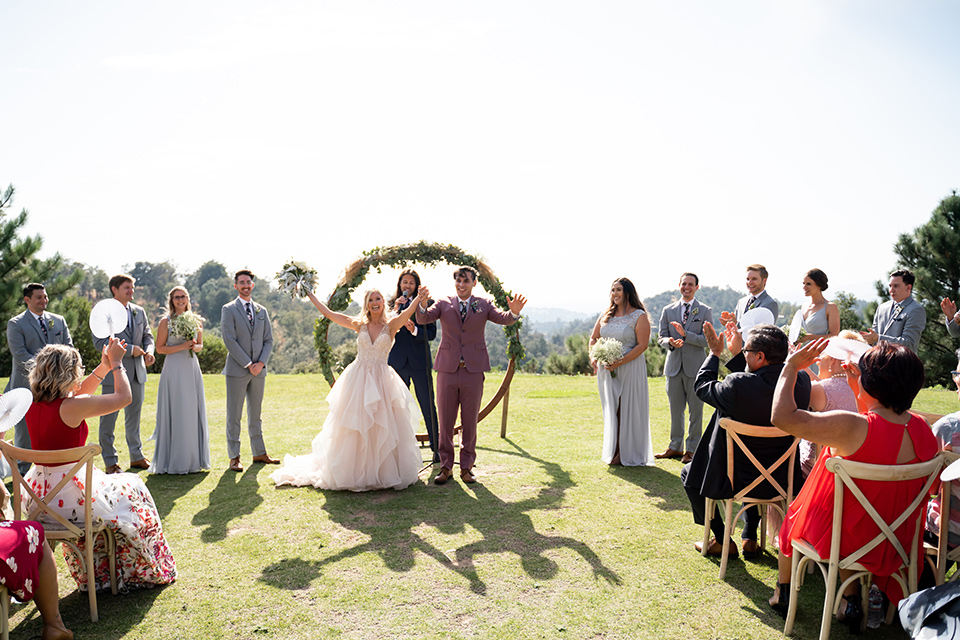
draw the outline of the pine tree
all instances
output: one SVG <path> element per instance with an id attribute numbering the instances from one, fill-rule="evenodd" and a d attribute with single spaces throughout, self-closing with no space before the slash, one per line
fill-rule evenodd
<path id="1" fill-rule="evenodd" d="M 10 215 L 8 209 L 12 206 L 15 189 L 11 184 L 0 198 L 0 321 L 5 322 L 24 310 L 22 291 L 24 285 L 30 282 L 39 282 L 44 284 L 51 298 L 61 295 L 82 279 L 82 272 L 78 270 L 68 275 L 55 275 L 64 261 L 58 252 L 52 258 L 42 259 L 35 256 L 41 250 L 43 242 L 40 236 L 20 236 L 29 216 L 25 208 L 17 215 Z M 0 376 L 9 376 L 11 369 L 11 358 L 6 342 L 6 331 L 0 333 Z"/>

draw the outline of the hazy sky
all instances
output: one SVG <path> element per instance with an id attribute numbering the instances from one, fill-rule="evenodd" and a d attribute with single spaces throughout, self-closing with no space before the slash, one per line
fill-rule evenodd
<path id="1" fill-rule="evenodd" d="M 269 277 L 291 256 L 319 270 L 322 290 L 330 290 L 344 265 L 372 247 L 428 240 L 458 245 L 487 259 L 507 287 L 527 294 L 532 306 L 597 311 L 606 306 L 609 282 L 619 274 L 632 278 L 643 296 L 674 288 L 683 270 L 697 271 L 703 284 L 743 288 L 744 265 L 762 261 L 772 273 L 767 289 L 777 298 L 799 301 L 801 275 L 814 265 L 828 272 L 831 288 L 874 298 L 873 282 L 894 267 L 893 241 L 927 220 L 938 201 L 960 185 L 960 49 L 955 41 L 960 9 L 956 2 L 802 1 L 409 2 L 289 2 L 93 3 L 5 1 L 0 7 L 4 35 L 0 42 L 0 183 L 17 187 L 16 207 L 31 210 L 30 232 L 44 235 L 46 250 L 114 272 L 136 261 L 172 261 L 189 272 L 210 258 Z M 452 280 L 446 270 L 427 279 L 435 293 L 452 293 Z"/>

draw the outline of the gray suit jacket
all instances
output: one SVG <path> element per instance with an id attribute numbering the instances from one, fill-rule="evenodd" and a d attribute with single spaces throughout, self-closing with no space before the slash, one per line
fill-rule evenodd
<path id="1" fill-rule="evenodd" d="M 131 382 L 145 383 L 147 377 L 146 366 L 143 357 L 133 357 L 133 347 L 137 346 L 144 350 L 152 353 L 154 349 L 154 338 L 151 331 L 149 319 L 144 309 L 136 304 L 129 303 L 131 318 L 124 330 L 117 334 L 116 337 L 125 341 L 127 345 L 127 350 L 123 360 L 123 365 Z M 108 343 L 108 338 L 93 338 L 97 350 L 101 352 Z M 113 384 L 112 372 L 105 377 L 103 384 L 109 387 Z"/>
<path id="2" fill-rule="evenodd" d="M 736 309 L 736 315 L 738 323 L 743 314 L 747 311 L 754 308 L 768 308 L 773 314 L 775 324 L 779 316 L 779 304 L 764 290 L 749 309 L 747 309 L 747 304 L 751 296 L 749 295 L 745 296 L 739 300 Z"/>
<path id="3" fill-rule="evenodd" d="M 946 318 L 946 327 L 949 335 L 953 337 L 960 337 L 960 326 L 952 320 L 954 318 Z"/>
<path id="4" fill-rule="evenodd" d="M 258 361 L 267 366 L 272 349 L 272 329 L 268 313 L 262 305 L 252 302 L 254 314 L 254 323 L 251 328 L 246 311 L 239 298 L 223 306 L 221 312 L 221 333 L 229 354 L 222 374 L 235 377 L 244 376 L 248 373 L 247 365 Z M 261 375 L 267 374 L 265 368 Z"/>
<path id="5" fill-rule="evenodd" d="M 899 313 L 894 312 L 895 303 L 891 300 L 880 305 L 875 314 L 872 329 L 879 335 L 879 339 L 902 345 L 918 353 L 920 338 L 926 324 L 926 310 L 911 296 L 901 303 L 901 309 Z"/>
<path id="6" fill-rule="evenodd" d="M 703 322 L 713 322 L 712 309 L 694 299 L 690 309 L 690 313 L 686 323 L 682 323 L 683 311 L 682 299 L 665 307 L 662 312 L 658 332 L 658 342 L 667 352 L 664 368 L 664 376 L 675 376 L 682 372 L 689 377 L 696 377 L 706 355 L 707 342 L 703 334 Z M 686 334 L 683 346 L 677 349 L 669 345 L 669 338 L 680 339 L 680 334 L 670 323 L 675 321 L 682 324 Z"/>
<path id="7" fill-rule="evenodd" d="M 23 312 L 8 321 L 6 333 L 7 341 L 13 359 L 11 375 L 5 390 L 20 388 L 29 388 L 29 383 L 26 365 L 46 344 L 60 344 L 73 345 L 68 326 L 65 320 L 62 316 L 46 312 L 42 313 L 47 329 L 46 339 L 39 324 L 29 310 Z"/>

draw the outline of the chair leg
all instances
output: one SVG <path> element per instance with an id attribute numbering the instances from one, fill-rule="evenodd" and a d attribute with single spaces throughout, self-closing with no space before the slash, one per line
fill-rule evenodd
<path id="1" fill-rule="evenodd" d="M 790 589 L 787 614 L 784 629 L 784 635 L 792 635 L 795 620 L 797 604 L 800 587 L 802 584 L 802 579 L 798 570 L 798 566 L 801 554 L 797 549 L 794 549 L 791 559 L 791 577 L 789 589 Z"/>
<path id="2" fill-rule="evenodd" d="M 0 619 L 0 637 L 3 640 L 9 640 L 9 593 L 5 586 L 0 586 Z"/>
<path id="3" fill-rule="evenodd" d="M 760 511 L 760 538 L 759 549 L 762 554 L 766 548 L 768 514 L 768 505 L 764 504 L 756 506 Z"/>
<path id="4" fill-rule="evenodd" d="M 110 529 L 104 529 L 106 537 L 109 562 L 111 591 L 113 595 L 118 595 L 116 556 L 116 540 L 115 533 Z"/>
<path id="5" fill-rule="evenodd" d="M 735 523 L 733 515 L 733 509 L 734 503 L 733 499 L 727 499 L 725 505 L 724 530 L 723 540 L 721 541 L 722 549 L 719 577 L 721 580 L 725 579 L 725 575 L 729 558 L 729 548 L 733 531 L 735 527 Z"/>
<path id="6" fill-rule="evenodd" d="M 710 498 L 706 498 L 705 505 L 704 525 L 702 546 L 701 555 L 705 557 L 708 555 L 708 548 L 711 529 L 710 526 L 716 507 L 716 501 Z"/>
<path id="7" fill-rule="evenodd" d="M 95 543 L 96 537 L 91 535 L 85 540 L 86 574 L 86 581 L 90 608 L 91 622 L 98 622 L 98 613 L 96 595 L 96 589 L 95 568 L 93 550 Z"/>
<path id="8" fill-rule="evenodd" d="M 834 612 L 835 604 L 839 596 L 837 589 L 838 577 L 838 568 L 836 564 L 831 563 L 829 568 L 825 586 L 825 596 L 820 636 L 820 640 L 828 640 Z"/>

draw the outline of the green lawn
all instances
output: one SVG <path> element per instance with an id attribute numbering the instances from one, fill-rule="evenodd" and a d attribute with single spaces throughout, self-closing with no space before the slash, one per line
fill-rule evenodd
<path id="1" fill-rule="evenodd" d="M 701 558 L 692 547 L 702 530 L 694 525 L 678 477 L 681 463 L 670 460 L 649 468 L 609 468 L 600 461 L 601 435 L 600 407 L 593 378 L 517 375 L 511 393 L 508 438 L 499 438 L 499 409 L 480 428 L 476 486 L 468 487 L 457 480 L 441 488 L 428 483 L 433 473 L 424 471 L 418 484 L 400 492 L 340 493 L 304 488 L 275 488 L 267 476 L 275 467 L 256 465 L 239 474 L 226 470 L 223 376 L 205 376 L 214 470 L 188 476 L 143 476 L 158 505 L 179 569 L 179 580 L 168 587 L 99 597 L 100 623 L 89 623 L 87 602 L 61 566 L 62 615 L 79 638 L 571 638 L 780 638 L 783 622 L 765 604 L 775 582 L 776 559 L 768 553 L 759 561 L 732 560 L 725 581 L 717 580 L 718 560 Z M 265 439 L 272 455 L 306 452 L 324 417 L 327 386 L 319 375 L 271 375 L 264 406 Z M 817 636 L 823 584 L 814 574 L 803 594 L 796 638 Z M 662 378 L 650 380 L 654 449 L 666 446 L 669 416 Z M 11 638 L 30 638 L 40 633 L 39 616 L 30 604 L 13 608 Z M 940 413 L 956 409 L 956 394 L 942 390 L 925 390 L 915 408 Z M 157 377 L 151 375 L 143 417 L 145 438 L 152 430 Z M 488 375 L 485 397 L 491 398 L 502 376 Z M 902 638 L 906 635 L 885 627 L 872 637 Z M 244 461 L 249 462 L 249 444 L 244 433 Z M 838 627 L 833 636 L 843 638 L 848 631 Z"/>

